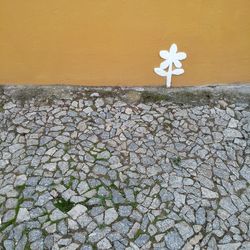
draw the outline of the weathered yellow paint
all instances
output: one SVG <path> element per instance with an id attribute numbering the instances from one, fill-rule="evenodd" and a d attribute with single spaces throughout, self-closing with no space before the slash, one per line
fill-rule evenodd
<path id="1" fill-rule="evenodd" d="M 28 0 L 0 0 L 0 83 L 68 84 L 97 85 L 147 85 L 151 86 L 164 84 L 164 79 L 154 74 L 153 68 L 159 66 L 161 59 L 157 53 L 162 49 L 168 49 L 173 42 L 177 43 L 179 50 L 184 51 L 188 54 L 187 60 L 183 61 L 185 72 L 182 76 L 173 77 L 173 86 L 197 85 L 201 84 L 218 83 L 250 82 L 250 0 L 122 0 L 44 0 L 40 1 Z"/>

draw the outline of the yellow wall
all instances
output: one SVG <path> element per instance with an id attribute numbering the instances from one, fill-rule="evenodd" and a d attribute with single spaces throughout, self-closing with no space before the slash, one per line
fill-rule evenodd
<path id="1" fill-rule="evenodd" d="M 168 48 L 174 42 L 184 51 L 188 54 L 188 58 L 183 62 L 185 74 L 173 78 L 173 86 L 215 83 L 250 82 L 250 0 L 71 0 L 44 0 L 40 1 L 32 0 L 0 0 L 0 83 L 21 83 L 54 84 L 67 83 L 89 85 L 164 85 L 164 80 L 153 73 L 153 68 L 158 66 L 162 60 L 158 55 L 159 50 Z"/>

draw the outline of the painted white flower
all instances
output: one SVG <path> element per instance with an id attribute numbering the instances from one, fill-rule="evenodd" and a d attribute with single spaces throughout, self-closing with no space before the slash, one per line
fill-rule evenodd
<path id="1" fill-rule="evenodd" d="M 160 51 L 160 57 L 166 60 L 161 63 L 159 68 L 154 68 L 154 72 L 159 75 L 163 77 L 166 77 L 166 86 L 169 87 L 171 86 L 172 75 L 180 75 L 184 73 L 184 69 L 180 68 L 182 67 L 182 63 L 179 61 L 186 59 L 187 56 L 186 53 L 182 52 L 177 52 L 177 46 L 176 44 L 172 44 L 169 50 L 170 51 L 164 50 Z M 164 70 L 168 68 L 168 72 Z M 175 69 L 173 69 L 173 66 L 175 66 Z"/>

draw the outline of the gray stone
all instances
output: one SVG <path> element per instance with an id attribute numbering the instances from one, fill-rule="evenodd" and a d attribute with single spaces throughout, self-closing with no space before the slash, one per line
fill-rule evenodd
<path id="1" fill-rule="evenodd" d="M 230 244 L 226 244 L 220 245 L 219 243 L 218 248 L 220 250 L 235 250 L 239 249 L 239 248 L 241 245 L 241 243 L 228 243 Z"/>
<path id="2" fill-rule="evenodd" d="M 83 182 L 80 182 L 77 188 L 77 191 L 80 193 L 78 194 L 82 194 L 88 191 L 89 189 L 89 187 L 86 181 L 81 181 Z"/>
<path id="3" fill-rule="evenodd" d="M 165 242 L 167 246 L 170 250 L 177 250 L 181 249 L 184 244 L 184 242 L 180 236 L 177 232 L 171 231 L 173 232 L 168 233 L 165 237 Z"/>
<path id="4" fill-rule="evenodd" d="M 58 223 L 57 228 L 59 233 L 63 235 L 67 235 L 68 231 L 67 224 L 66 226 L 65 220 L 62 220 Z"/>
<path id="5" fill-rule="evenodd" d="M 12 249 L 16 248 L 14 246 L 14 241 L 10 240 L 5 240 L 3 243 L 4 246 L 6 250 Z"/>
<path id="6" fill-rule="evenodd" d="M 219 204 L 221 207 L 231 214 L 233 214 L 237 212 L 238 210 L 232 202 L 231 198 L 229 197 L 224 197 L 220 200 Z"/>
<path id="7" fill-rule="evenodd" d="M 130 206 L 120 206 L 119 209 L 119 215 L 123 217 L 127 217 L 131 214 L 132 210 L 132 207 Z"/>
<path id="8" fill-rule="evenodd" d="M 24 148 L 24 144 L 16 144 L 9 146 L 9 149 L 10 153 L 14 153 L 19 150 Z"/>
<path id="9" fill-rule="evenodd" d="M 104 104 L 104 102 L 102 98 L 98 98 L 95 102 L 95 106 L 98 108 L 103 106 Z"/>
<path id="10" fill-rule="evenodd" d="M 122 219 L 124 220 L 117 222 L 112 225 L 112 229 L 120 233 L 121 234 L 126 235 L 131 227 L 132 227 L 133 223 L 132 223 L 126 219 Z"/>
<path id="11" fill-rule="evenodd" d="M 185 168 L 190 168 L 194 170 L 197 168 L 197 164 L 195 160 L 193 159 L 190 159 L 186 160 L 182 160 L 180 165 Z"/>
<path id="12" fill-rule="evenodd" d="M 196 224 L 201 225 L 205 224 L 206 220 L 206 212 L 204 208 L 202 207 L 200 207 L 196 212 Z"/>
<path id="13" fill-rule="evenodd" d="M 142 119 L 147 122 L 152 122 L 153 120 L 153 116 L 151 115 L 144 115 L 143 114 Z"/>
<path id="14" fill-rule="evenodd" d="M 107 238 L 105 238 L 103 239 L 97 243 L 97 248 L 100 249 L 108 249 L 112 248 L 112 246 L 110 242 Z"/>
<path id="15" fill-rule="evenodd" d="M 9 221 L 14 219 L 16 214 L 15 211 L 16 210 L 8 210 L 4 215 L 2 221 L 4 223 L 8 222 Z"/>
<path id="16" fill-rule="evenodd" d="M 164 232 L 168 230 L 173 227 L 175 223 L 174 220 L 170 219 L 164 219 L 166 220 L 161 220 L 156 222 L 156 225 L 160 232 Z"/>
<path id="17" fill-rule="evenodd" d="M 17 223 L 30 220 L 30 215 L 28 210 L 26 209 L 28 208 L 20 208 L 17 215 L 16 222 L 19 222 Z"/>
<path id="18" fill-rule="evenodd" d="M 143 234 L 139 235 L 139 237 L 135 240 L 135 244 L 140 248 L 146 244 L 150 239 L 150 236 L 146 234 Z"/>
<path id="19" fill-rule="evenodd" d="M 235 129 L 229 128 L 228 128 L 224 130 L 223 133 L 225 137 L 230 138 L 242 138 L 242 136 L 241 132 Z"/>
<path id="20" fill-rule="evenodd" d="M 62 136 L 64 135 L 60 135 L 55 138 L 55 139 L 62 143 L 68 143 L 70 141 L 70 137 Z"/>
<path id="21" fill-rule="evenodd" d="M 85 131 L 85 130 L 87 127 L 86 123 L 83 121 L 81 122 L 77 125 L 77 129 L 81 131 L 81 132 Z"/>
<path id="22" fill-rule="evenodd" d="M 231 118 L 228 125 L 229 128 L 237 128 L 239 122 L 237 122 L 239 121 L 233 118 Z"/>
<path id="23" fill-rule="evenodd" d="M 97 154 L 97 159 L 107 159 L 111 157 L 109 156 L 111 156 L 109 151 L 104 151 L 102 152 Z"/>
<path id="24" fill-rule="evenodd" d="M 24 175 L 21 175 L 17 176 L 14 184 L 15 187 L 24 185 L 26 183 L 27 179 L 26 175 L 22 174 Z"/>
<path id="25" fill-rule="evenodd" d="M 210 190 L 206 188 L 202 187 L 201 189 L 202 193 L 202 197 L 204 198 L 211 199 L 215 199 L 219 197 L 217 193 Z"/>
<path id="26" fill-rule="evenodd" d="M 106 225 L 110 225 L 111 224 L 118 218 L 118 214 L 114 208 L 110 208 L 105 211 L 105 215 L 104 220 Z"/>
<path id="27" fill-rule="evenodd" d="M 53 211 L 50 216 L 49 215 L 51 221 L 57 221 L 63 219 L 67 217 L 67 215 L 62 212 L 58 209 L 57 209 L 53 210 Z"/>
<path id="28" fill-rule="evenodd" d="M 31 130 L 20 126 L 18 127 L 17 128 L 17 132 L 20 134 L 28 134 L 30 131 Z"/>
<path id="29" fill-rule="evenodd" d="M 184 241 L 185 241 L 189 238 L 194 235 L 194 232 L 191 226 L 190 226 L 185 222 L 181 222 L 175 225 L 175 226 L 178 230 Z"/>
<path id="30" fill-rule="evenodd" d="M 75 205 L 68 213 L 75 221 L 79 216 L 80 216 L 87 211 L 87 208 L 84 206 L 80 204 Z"/>
<path id="31" fill-rule="evenodd" d="M 42 237 L 42 233 L 41 230 L 35 229 L 33 231 L 32 229 L 29 233 L 29 241 L 32 242 L 36 241 Z"/>
<path id="32" fill-rule="evenodd" d="M 246 165 L 244 165 L 240 171 L 240 173 L 243 177 L 245 179 L 250 183 L 250 167 L 249 167 Z"/>
<path id="33" fill-rule="evenodd" d="M 93 231 L 89 236 L 89 240 L 91 243 L 95 243 L 99 241 L 105 237 L 110 231 L 110 228 L 109 228 L 105 227 L 107 228 L 101 229 L 98 228 Z"/>
<path id="34" fill-rule="evenodd" d="M 55 163 L 47 163 L 43 165 L 43 168 L 50 171 L 55 171 L 57 166 L 57 164 Z"/>

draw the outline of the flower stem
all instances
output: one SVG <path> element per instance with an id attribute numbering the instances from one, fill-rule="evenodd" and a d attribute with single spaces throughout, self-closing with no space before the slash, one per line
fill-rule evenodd
<path id="1" fill-rule="evenodd" d="M 171 87 L 172 73 L 172 64 L 169 65 L 169 71 L 168 69 L 166 80 L 166 84 L 167 88 Z"/>

